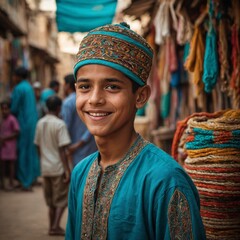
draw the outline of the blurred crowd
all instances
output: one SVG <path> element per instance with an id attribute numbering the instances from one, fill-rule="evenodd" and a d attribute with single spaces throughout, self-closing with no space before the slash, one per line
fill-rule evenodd
<path id="1" fill-rule="evenodd" d="M 25 67 L 19 67 L 15 69 L 13 77 L 14 86 L 8 99 L 3 99 L 0 104 L 1 109 L 0 120 L 0 186 L 2 190 L 9 191 L 31 191 L 35 184 L 43 183 L 43 187 L 45 200 L 50 212 L 50 222 L 49 235 L 63 235 L 64 231 L 60 228 L 59 223 L 64 209 L 67 205 L 67 195 L 71 172 L 78 162 L 90 154 L 97 150 L 94 138 L 79 117 L 76 108 L 75 80 L 73 74 L 69 74 L 64 77 L 64 82 L 63 87 L 58 80 L 52 80 L 47 88 L 42 88 L 40 81 L 31 84 L 28 78 L 29 72 Z M 63 88 L 64 97 L 60 97 L 58 94 L 61 87 Z M 39 181 L 40 176 L 44 181 Z"/>

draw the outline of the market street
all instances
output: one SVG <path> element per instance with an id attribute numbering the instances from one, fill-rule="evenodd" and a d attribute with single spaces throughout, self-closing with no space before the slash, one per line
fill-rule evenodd
<path id="1" fill-rule="evenodd" d="M 44 199 L 42 190 L 42 186 L 34 186 L 33 192 L 25 192 L 19 191 L 7 192 L 0 189 L 0 239 L 3 240 L 57 240 L 65 239 L 61 236 L 48 236 L 48 213 L 46 205 Z M 61 227 L 65 228 L 67 216 L 67 210 L 66 210 L 62 219 L 61 223 Z"/>

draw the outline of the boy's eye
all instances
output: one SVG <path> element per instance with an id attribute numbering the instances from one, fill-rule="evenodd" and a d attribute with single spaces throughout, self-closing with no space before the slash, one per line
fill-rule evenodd
<path id="1" fill-rule="evenodd" d="M 77 89 L 84 90 L 90 89 L 88 88 L 91 87 L 87 84 L 79 84 L 78 86 L 77 84 Z"/>
<path id="2" fill-rule="evenodd" d="M 106 89 L 113 90 L 118 90 L 121 88 L 119 86 L 115 85 L 108 85 L 104 88 Z"/>

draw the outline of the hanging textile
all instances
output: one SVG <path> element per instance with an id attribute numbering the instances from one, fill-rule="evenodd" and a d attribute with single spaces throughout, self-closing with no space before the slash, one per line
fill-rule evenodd
<path id="1" fill-rule="evenodd" d="M 164 38 L 168 36 L 170 36 L 170 24 L 169 9 L 169 5 L 168 1 L 165 1 L 160 4 L 160 5 L 154 20 L 155 30 L 156 28 L 155 40 L 156 44 L 161 44 L 164 42 Z"/>
<path id="2" fill-rule="evenodd" d="M 213 0 L 209 0 L 209 29 L 206 38 L 205 50 L 204 59 L 203 76 L 204 88 L 205 92 L 209 93 L 212 91 L 216 84 L 218 77 L 219 69 L 218 64 L 217 43 L 217 39 L 216 32 L 213 25 L 213 19 L 214 13 Z"/>
<path id="3" fill-rule="evenodd" d="M 231 56 L 232 64 L 233 68 L 231 77 L 230 86 L 233 100 L 232 104 L 234 109 L 239 109 L 240 107 L 240 44 L 239 40 L 240 20 L 239 11 L 240 5 L 239 1 L 233 1 L 232 4 L 232 8 L 233 18 L 234 22 L 232 28 L 231 40 L 232 46 L 232 52 Z"/>
<path id="4" fill-rule="evenodd" d="M 190 43 L 190 51 L 189 56 L 188 56 L 184 65 L 187 70 L 193 73 L 193 81 L 196 86 L 197 95 L 199 95 L 201 91 L 202 91 L 204 86 L 202 81 L 203 67 L 204 49 L 204 45 L 203 38 L 201 30 L 199 26 L 197 26 L 194 31 L 193 36 Z"/>
<path id="5" fill-rule="evenodd" d="M 181 5 L 183 5 L 183 0 L 179 0 L 181 1 L 178 1 L 176 9 L 176 14 L 178 17 L 178 25 L 176 30 L 177 34 L 176 37 L 176 41 L 179 43 L 177 44 L 183 45 L 190 41 L 191 38 L 193 33 L 193 27 L 190 20 L 185 8 Z"/>
<path id="6" fill-rule="evenodd" d="M 229 5 L 232 3 L 229 1 L 220 1 L 215 5 L 216 7 L 215 13 L 217 21 L 218 27 L 216 28 L 218 35 L 218 44 L 219 66 L 220 87 L 220 91 L 224 93 L 228 93 L 229 89 L 230 75 L 230 58 L 229 58 L 231 46 L 230 48 L 228 40 L 229 29 L 230 19 L 228 15 L 229 9 Z"/>
<path id="7" fill-rule="evenodd" d="M 59 32 L 63 31 L 72 33 L 77 32 L 87 32 L 97 27 L 108 24 L 111 24 L 115 15 L 117 0 L 97 0 L 93 1 L 75 0 L 56 0 L 57 9 L 56 12 L 56 19 L 58 30 Z"/>
<path id="8" fill-rule="evenodd" d="M 217 44 L 216 32 L 214 28 L 212 26 L 211 28 L 207 35 L 206 40 L 206 45 L 204 57 L 203 77 L 204 86 L 204 90 L 208 93 L 210 93 L 212 91 L 216 84 L 218 77 L 218 59 L 217 48 L 216 44 Z"/>
<path id="9" fill-rule="evenodd" d="M 228 89 L 229 85 L 229 78 L 230 80 L 229 71 L 228 52 L 227 33 L 227 29 L 226 19 L 221 18 L 219 22 L 218 33 L 219 31 L 219 45 L 218 49 L 219 55 L 220 75 L 221 85 L 221 91 L 225 92 Z"/>
<path id="10" fill-rule="evenodd" d="M 177 18 L 175 12 L 173 5 L 174 7 L 175 0 L 171 0 L 171 1 L 168 0 L 164 0 L 160 5 L 156 15 L 153 22 L 154 22 L 156 32 L 155 36 L 155 40 L 156 44 L 160 44 L 164 43 L 165 38 L 170 36 L 171 34 L 171 28 L 170 24 L 172 24 L 174 29 L 177 30 L 178 26 Z"/>

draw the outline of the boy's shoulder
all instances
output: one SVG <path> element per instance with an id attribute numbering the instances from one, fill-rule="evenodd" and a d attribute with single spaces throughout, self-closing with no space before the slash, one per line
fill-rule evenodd
<path id="1" fill-rule="evenodd" d="M 40 129 L 47 126 L 51 126 L 51 129 L 59 129 L 66 128 L 67 130 L 67 127 L 64 121 L 56 116 L 49 114 L 46 115 L 38 120 L 37 124 L 37 128 L 41 128 Z"/>
<path id="2" fill-rule="evenodd" d="M 150 154 L 154 156 L 158 159 L 162 161 L 163 159 L 167 161 L 172 161 L 176 162 L 175 161 L 170 154 L 169 154 L 160 148 L 156 145 L 152 143 L 149 142 L 146 146 L 145 149 L 145 154 Z"/>
<path id="3" fill-rule="evenodd" d="M 63 120 L 56 116 L 52 114 L 46 114 L 46 115 L 39 119 L 38 121 L 39 123 L 46 122 L 53 122 L 57 124 L 64 124 L 65 122 Z"/>
<path id="4" fill-rule="evenodd" d="M 171 155 L 164 151 L 160 148 L 152 143 L 148 143 L 145 147 L 139 156 L 141 164 L 145 166 L 146 168 L 150 169 L 154 172 L 165 172 L 166 174 L 170 174 L 170 175 L 180 170 L 181 171 L 183 170 L 179 163 L 175 160 L 173 159 Z"/>
<path id="5" fill-rule="evenodd" d="M 12 114 L 10 114 L 9 118 L 11 119 L 9 120 L 10 122 L 13 126 L 15 130 L 19 130 L 20 127 L 19 122 L 16 117 Z"/>
<path id="6" fill-rule="evenodd" d="M 93 153 L 82 160 L 74 167 L 73 171 L 73 175 L 77 176 L 82 175 L 80 174 L 86 172 L 87 169 L 89 169 L 94 161 L 95 160 L 96 160 L 98 156 L 98 152 L 95 152 Z"/>
<path id="7" fill-rule="evenodd" d="M 26 80 L 22 80 L 21 82 L 16 85 L 14 89 L 16 89 L 16 90 L 25 92 L 27 90 L 32 89 L 31 84 Z"/>

